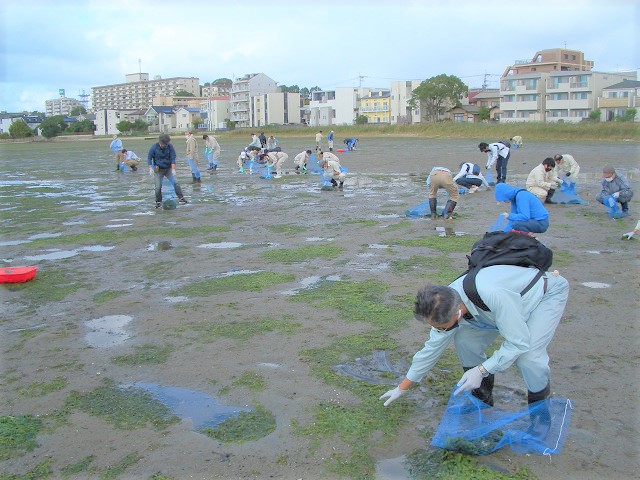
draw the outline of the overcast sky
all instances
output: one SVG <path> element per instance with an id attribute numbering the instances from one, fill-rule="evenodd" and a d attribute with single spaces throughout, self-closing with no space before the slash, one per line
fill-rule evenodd
<path id="1" fill-rule="evenodd" d="M 531 59 L 537 50 L 564 47 L 583 51 L 587 60 L 595 61 L 595 71 L 639 70 L 640 66 L 637 29 L 640 24 L 640 0 L 474 0 L 361 0 L 324 1 L 288 0 L 208 0 L 188 2 L 156 0 L 0 0 L 0 25 L 1 87 L 0 111 L 45 110 L 44 100 L 58 98 L 58 89 L 65 88 L 67 97 L 76 98 L 82 90 L 91 95 L 91 87 L 125 82 L 125 75 L 140 71 L 165 78 L 180 76 L 199 78 L 201 84 L 221 77 L 236 78 L 245 74 L 263 72 L 280 84 L 327 88 L 359 86 L 388 88 L 392 80 L 425 79 L 443 73 L 460 77 L 469 87 L 480 87 L 487 73 L 490 87 L 498 87 L 497 78 L 516 60 Z"/>

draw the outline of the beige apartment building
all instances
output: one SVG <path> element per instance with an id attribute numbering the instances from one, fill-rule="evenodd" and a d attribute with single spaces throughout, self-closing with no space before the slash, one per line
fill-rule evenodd
<path id="1" fill-rule="evenodd" d="M 543 72 L 566 71 L 591 71 L 594 65 L 594 61 L 585 60 L 583 52 L 567 49 L 557 48 L 537 51 L 531 60 L 516 60 L 513 65 L 507 67 L 501 78 L 513 75 L 523 75 Z"/>
<path id="2" fill-rule="evenodd" d="M 61 94 L 60 98 L 56 99 L 46 100 L 45 103 L 45 116 L 50 117 L 58 115 L 68 115 L 73 108 L 77 107 L 81 107 L 85 108 L 85 105 L 80 101 L 76 99 L 71 98 L 67 98 L 64 94 Z"/>
<path id="3" fill-rule="evenodd" d="M 92 104 L 94 110 L 107 109 L 123 110 L 130 109 L 146 109 L 152 105 L 154 97 L 172 96 L 178 91 L 183 90 L 196 96 L 200 96 L 199 78 L 193 77 L 176 77 L 164 79 L 157 75 L 150 81 L 148 73 L 126 74 L 126 82 L 121 84 L 92 87 Z"/>
<path id="4" fill-rule="evenodd" d="M 624 80 L 622 82 L 603 88 L 602 94 L 598 99 L 597 107 L 601 112 L 601 121 L 611 121 L 618 117 L 624 116 L 628 109 L 632 108 L 636 109 L 635 121 L 640 121 L 640 81 L 632 80 Z"/>

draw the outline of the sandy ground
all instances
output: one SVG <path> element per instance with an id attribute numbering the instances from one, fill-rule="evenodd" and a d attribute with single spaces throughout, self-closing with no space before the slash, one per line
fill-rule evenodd
<path id="1" fill-rule="evenodd" d="M 1 415 L 42 415 L 61 407 L 71 390 L 92 391 L 106 376 L 118 383 L 153 382 L 206 392 L 227 405 L 263 405 L 275 415 L 278 428 L 266 438 L 237 445 L 222 444 L 193 431 L 189 419 L 159 431 L 153 429 L 119 430 L 99 418 L 76 411 L 69 424 L 38 436 L 38 447 L 28 454 L 0 462 L 0 473 L 23 473 L 50 457 L 55 478 L 62 467 L 94 454 L 94 466 L 101 470 L 135 451 L 141 458 L 119 478 L 148 478 L 159 471 L 171 478 L 254 478 L 307 479 L 332 478 L 323 467 L 326 456 L 349 449 L 336 440 L 311 451 L 308 439 L 292 434 L 292 422 L 305 425 L 311 421 L 310 408 L 327 399 L 346 404 L 357 401 L 350 394 L 311 376 L 300 352 L 331 343 L 338 336 L 369 331 L 371 325 L 341 321 L 336 310 L 316 308 L 287 300 L 289 294 L 321 277 L 333 276 L 350 281 L 378 280 L 389 286 L 389 295 L 414 295 L 424 281 L 420 273 L 394 273 L 390 263 L 416 255 L 442 255 L 427 248 L 390 246 L 393 240 L 436 236 L 444 221 L 405 217 L 403 212 L 427 198 L 423 179 L 434 164 L 456 169 L 461 161 L 486 161 L 476 148 L 478 141 L 377 138 L 361 140 L 361 151 L 339 155 L 350 172 L 343 192 L 320 192 L 317 176 L 263 180 L 234 172 L 240 142 L 225 143 L 219 174 L 204 178 L 202 187 L 192 187 L 186 165 L 179 161 L 180 180 L 191 204 L 172 211 L 154 210 L 151 180 L 143 171 L 125 174 L 114 172 L 107 142 L 0 146 L 1 255 L 3 266 L 36 263 L 42 271 L 61 268 L 74 273 L 84 286 L 62 300 L 33 305 L 21 292 L 3 288 L 0 326 L 2 390 Z M 588 205 L 550 205 L 551 228 L 538 237 L 564 261 L 557 267 L 572 285 L 569 303 L 550 349 L 553 394 L 574 400 L 573 420 L 563 453 L 552 458 L 516 455 L 507 448 L 485 459 L 490 465 L 509 470 L 524 464 L 540 479 L 636 478 L 638 466 L 638 241 L 624 242 L 619 238 L 638 221 L 638 199 L 631 201 L 631 216 L 614 222 L 595 201 L 601 164 L 609 161 L 628 174 L 637 190 L 639 149 L 633 143 L 527 143 L 511 157 L 508 181 L 522 185 L 529 170 L 554 153 L 572 153 L 583 168 L 577 187 Z M 167 298 L 175 287 L 232 272 L 265 271 L 293 274 L 295 281 L 258 292 L 233 292 L 184 300 Z M 229 323 L 263 317 L 292 319 L 302 327 L 289 337 L 273 331 L 241 342 L 223 338 L 202 342 L 180 327 L 199 322 Z M 391 442 L 372 437 L 370 452 L 381 463 L 426 446 L 417 426 L 436 427 L 439 419 L 422 389 L 408 401 L 419 402 L 418 417 Z M 453 230 L 480 236 L 503 209 L 487 191 L 461 197 Z M 46 247 L 31 248 L 28 239 L 37 234 L 72 234 L 99 230 L 140 232 L 109 250 L 93 251 L 53 239 Z M 58 212 L 76 212 L 60 221 L 53 218 L 33 223 L 29 233 L 12 233 L 29 215 L 13 209 L 13 197 L 42 195 L 44 184 L 52 197 L 63 195 Z M 330 242 L 344 250 L 329 258 L 286 264 L 264 262 L 264 250 Z M 111 346 L 90 346 L 86 321 L 111 315 L 127 315 L 133 320 L 124 328 L 130 338 Z M 140 368 L 115 365 L 112 358 L 132 352 L 135 345 L 167 343 L 176 347 L 165 364 Z M 186 228 L 200 225 L 229 226 L 228 231 L 191 238 L 163 238 L 173 248 L 160 250 L 157 236 L 150 239 L 144 231 L 155 227 Z M 424 327 L 413 321 L 394 335 L 402 355 L 411 356 L 427 338 Z M 62 374 L 69 382 L 63 390 L 36 397 L 22 395 L 19 389 L 35 382 L 49 382 Z M 498 403 L 510 390 L 524 395 L 524 385 L 515 368 L 496 376 Z M 255 394 L 238 387 L 219 393 L 247 370 L 265 377 L 267 388 Z M 280 139 L 291 169 L 293 156 L 313 144 L 310 139 Z M 97 304 L 93 296 L 107 290 L 127 290 L 126 295 Z M 125 146 L 144 157 L 151 141 L 125 141 Z M 27 260 L 34 257 L 77 249 L 70 258 Z M 246 248 L 202 248 L 207 243 L 237 242 Z M 39 325 L 45 327 L 24 341 L 18 330 Z M 466 263 L 462 254 L 447 255 L 461 272 Z M 273 229 L 274 225 L 306 227 L 303 231 Z M 435 410 L 440 413 L 446 399 L 435 399 Z M 182 138 L 175 138 L 179 155 L 185 150 Z M 73 365 L 67 372 L 54 366 Z"/>

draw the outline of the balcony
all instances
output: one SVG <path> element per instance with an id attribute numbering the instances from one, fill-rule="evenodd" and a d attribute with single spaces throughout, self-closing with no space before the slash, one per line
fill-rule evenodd
<path id="1" fill-rule="evenodd" d="M 632 101 L 636 98 L 634 97 L 624 97 L 620 98 L 598 98 L 598 108 L 624 108 L 633 107 L 636 102 Z"/>
<path id="2" fill-rule="evenodd" d="M 585 82 L 570 82 L 569 87 L 573 89 L 574 88 L 588 88 L 589 86 L 589 82 L 587 81 L 583 81 Z"/>
<path id="3" fill-rule="evenodd" d="M 380 107 L 376 106 L 372 107 L 364 107 L 360 106 L 360 112 L 363 113 L 374 113 L 381 112 L 386 113 L 390 111 L 390 108 L 386 107 Z"/>

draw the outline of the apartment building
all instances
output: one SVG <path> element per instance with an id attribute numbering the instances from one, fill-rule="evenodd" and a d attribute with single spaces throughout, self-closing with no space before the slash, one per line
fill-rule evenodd
<path id="1" fill-rule="evenodd" d="M 150 81 L 148 73 L 138 73 L 125 75 L 125 83 L 104 86 L 92 87 L 92 103 L 94 110 L 109 109 L 117 110 L 138 109 L 146 109 L 153 104 L 154 97 L 163 96 L 173 96 L 176 92 L 183 90 L 196 96 L 200 95 L 199 79 L 195 77 L 176 77 L 164 79 L 157 75 Z"/>
<path id="2" fill-rule="evenodd" d="M 372 89 L 367 87 L 339 87 L 334 90 L 320 91 L 313 91 L 309 105 L 309 126 L 353 125 L 356 117 L 359 113 L 362 98 L 368 96 Z"/>
<path id="3" fill-rule="evenodd" d="M 95 116 L 94 123 L 96 126 L 95 135 L 109 135 L 118 134 L 121 132 L 116 128 L 116 124 L 125 120 L 132 122 L 138 119 L 144 119 L 144 111 L 137 109 L 122 110 L 108 109 L 95 110 Z"/>
<path id="4" fill-rule="evenodd" d="M 517 60 L 504 71 L 502 78 L 513 75 L 526 75 L 534 73 L 562 71 L 591 71 L 595 62 L 584 59 L 584 53 L 580 51 L 560 48 L 543 50 L 536 52 L 531 60 Z"/>
<path id="5" fill-rule="evenodd" d="M 251 96 L 250 110 L 251 126 L 256 127 L 262 127 L 268 125 L 285 125 L 290 123 L 301 124 L 301 114 L 300 110 L 301 102 L 301 97 L 299 93 L 279 92 L 275 92 Z"/>
<path id="6" fill-rule="evenodd" d="M 590 112 L 597 107 L 597 100 L 601 95 L 604 88 L 626 80 L 636 80 L 636 72 L 613 73 L 590 71 L 552 71 L 550 72 L 536 72 L 525 74 L 511 75 L 501 80 L 501 112 L 500 121 L 505 122 L 533 121 L 538 122 L 578 122 L 589 117 Z"/>
<path id="7" fill-rule="evenodd" d="M 199 108 L 202 102 L 208 98 L 204 97 L 196 96 L 197 97 L 187 96 L 162 95 L 154 97 L 152 101 L 152 105 L 157 106 L 164 106 L 194 108 Z"/>
<path id="8" fill-rule="evenodd" d="M 85 108 L 84 102 L 72 98 L 68 98 L 62 93 L 58 99 L 45 100 L 45 116 L 50 117 L 58 115 L 69 115 L 72 109 L 76 107 L 81 107 Z"/>
<path id="9" fill-rule="evenodd" d="M 390 99 L 390 89 L 372 89 L 367 96 L 361 97 L 360 102 L 359 115 L 367 117 L 367 123 L 377 124 L 382 123 L 390 123 L 391 112 Z"/>
<path id="10" fill-rule="evenodd" d="M 620 116 L 624 116 L 628 109 L 632 108 L 636 109 L 635 121 L 640 121 L 640 81 L 634 80 L 623 80 L 623 81 L 602 89 L 602 95 L 597 98 L 597 107 L 601 112 L 601 121 L 611 121 Z"/>
<path id="11" fill-rule="evenodd" d="M 414 110 L 410 108 L 408 103 L 412 97 L 413 90 L 419 86 L 422 82 L 421 80 L 412 80 L 408 81 L 392 81 L 390 87 L 390 124 L 407 124 L 420 123 L 420 111 L 419 107 Z"/>
<path id="12" fill-rule="evenodd" d="M 226 120 L 230 118 L 230 96 L 214 96 L 209 98 L 205 101 L 201 102 L 200 108 L 205 125 L 203 126 L 209 131 L 214 131 L 220 129 L 227 128 Z"/>
<path id="13" fill-rule="evenodd" d="M 237 127 L 244 128 L 255 126 L 254 121 L 258 119 L 252 118 L 252 102 L 251 97 L 265 94 L 278 92 L 277 82 L 263 73 L 252 73 L 236 79 L 232 84 L 231 95 L 231 100 L 230 119 L 235 122 Z"/>
<path id="14" fill-rule="evenodd" d="M 215 97 L 230 96 L 232 91 L 231 85 L 219 84 L 221 85 L 206 85 L 202 87 L 202 91 L 201 95 L 204 97 Z"/>

